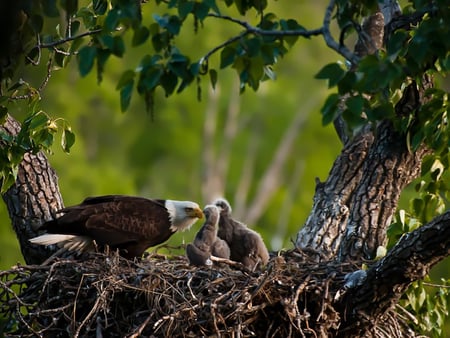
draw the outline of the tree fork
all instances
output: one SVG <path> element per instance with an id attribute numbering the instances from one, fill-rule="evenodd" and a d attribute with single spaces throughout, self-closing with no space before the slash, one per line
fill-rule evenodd
<path id="1" fill-rule="evenodd" d="M 376 322 L 381 319 L 386 312 L 394 307 L 402 295 L 413 281 L 423 279 L 429 272 L 431 268 L 450 254 L 450 212 L 448 211 L 412 232 L 404 235 L 385 257 L 378 261 L 368 269 L 364 282 L 349 290 L 337 306 L 341 312 L 346 314 L 340 329 L 348 335 L 361 337 L 366 335 Z"/>

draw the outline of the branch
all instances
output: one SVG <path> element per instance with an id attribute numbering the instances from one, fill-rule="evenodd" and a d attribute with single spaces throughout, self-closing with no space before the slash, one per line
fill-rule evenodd
<path id="1" fill-rule="evenodd" d="M 296 30 L 282 30 L 278 31 L 261 29 L 257 27 L 250 25 L 248 22 L 227 16 L 225 16 L 214 14 L 209 14 L 208 16 L 217 18 L 229 21 L 237 24 L 245 28 L 247 33 L 248 34 L 252 33 L 252 34 L 264 36 L 278 36 L 282 37 L 287 36 L 301 36 L 307 38 L 313 36 L 317 36 L 323 34 L 322 28 L 315 29 L 311 30 L 300 29 Z"/>
<path id="2" fill-rule="evenodd" d="M 356 65 L 359 61 L 359 58 L 343 45 L 336 42 L 333 38 L 330 31 L 330 24 L 335 5 L 335 0 L 331 0 L 327 7 L 323 22 L 323 25 L 321 29 L 324 39 L 328 47 L 329 47 L 337 52 L 341 55 L 345 57 L 352 65 Z"/>
<path id="3" fill-rule="evenodd" d="M 94 35 L 102 31 L 102 29 L 97 29 L 95 30 L 89 31 L 82 33 L 78 35 L 67 37 L 63 39 L 55 41 L 48 43 L 39 43 L 36 47 L 40 49 L 43 48 L 53 48 L 55 47 L 74 40 L 88 36 Z"/>
<path id="4" fill-rule="evenodd" d="M 231 44 L 249 34 L 253 34 L 261 36 L 283 37 L 286 36 L 299 36 L 307 38 L 314 36 L 324 35 L 323 36 L 327 46 L 346 58 L 353 65 L 358 63 L 359 58 L 343 45 L 336 42 L 333 38 L 330 32 L 330 24 L 335 5 L 335 0 L 331 0 L 326 10 L 323 22 L 323 26 L 319 28 L 308 30 L 304 29 L 290 30 L 269 30 L 263 29 L 250 25 L 248 22 L 224 15 L 220 15 L 211 13 L 207 16 L 231 22 L 243 27 L 245 30 L 239 34 L 231 38 L 212 49 L 202 57 L 199 63 L 202 64 L 209 59 L 209 57 L 221 49 Z"/>
<path id="5" fill-rule="evenodd" d="M 342 305 L 346 307 L 348 316 L 345 321 L 349 327 L 358 323 L 363 328 L 370 318 L 375 321 L 396 304 L 401 296 L 412 282 L 422 279 L 427 275 L 432 267 L 450 255 L 450 210 L 427 224 L 403 236 L 395 246 L 390 250 L 386 256 L 370 268 L 363 283 L 348 291 L 343 300 Z"/>

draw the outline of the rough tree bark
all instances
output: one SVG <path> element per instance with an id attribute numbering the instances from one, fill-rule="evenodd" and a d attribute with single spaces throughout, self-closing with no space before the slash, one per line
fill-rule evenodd
<path id="1" fill-rule="evenodd" d="M 55 252 L 55 247 L 48 247 L 32 245 L 28 240 L 37 235 L 37 228 L 44 222 L 53 218 L 56 211 L 63 207 L 63 201 L 59 189 L 56 173 L 50 165 L 44 153 L 40 152 L 36 154 L 26 153 L 19 167 L 16 182 L 7 192 L 2 195 L 7 207 L 13 228 L 17 236 L 24 259 L 27 264 L 40 264 L 53 253 Z M 12 135 L 17 135 L 20 129 L 20 124 L 8 115 L 6 122 L 0 128 Z"/>
<path id="2" fill-rule="evenodd" d="M 405 135 L 395 131 L 390 122 L 382 122 L 374 128 L 364 128 L 351 138 L 345 132 L 345 126 L 341 118 L 334 124 L 345 146 L 333 166 L 326 182 L 318 182 L 312 210 L 304 226 L 297 234 L 296 247 L 315 255 L 318 260 L 350 261 L 360 266 L 364 263 L 370 263 L 375 258 L 378 246 L 386 246 L 387 230 L 396 209 L 401 192 L 413 180 L 419 176 L 422 160 L 430 151 L 423 146 L 413 153 L 407 148 Z M 449 212 L 402 238 L 386 257 L 371 266 L 343 297 L 338 306 L 345 315 L 340 330 L 349 336 L 363 336 L 370 335 L 370 328 L 390 309 L 395 305 L 412 281 L 422 279 L 435 264 L 450 254 L 450 241 L 448 232 L 449 220 Z M 383 30 L 379 29 L 381 13 L 377 14 L 363 25 L 365 41 L 356 45 L 355 52 L 358 56 L 375 52 L 383 43 Z M 418 87 L 414 81 L 404 90 L 402 98 L 395 108 L 397 113 L 413 113 L 415 108 L 427 101 L 424 91 L 432 86 L 432 81 L 425 76 L 422 87 Z M 392 18 L 399 14 L 394 2 L 382 8 L 387 12 L 384 17 Z"/>

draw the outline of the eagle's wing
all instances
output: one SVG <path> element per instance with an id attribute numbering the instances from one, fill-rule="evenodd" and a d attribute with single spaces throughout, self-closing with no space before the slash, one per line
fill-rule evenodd
<path id="1" fill-rule="evenodd" d="M 66 208 L 62 210 L 63 215 L 56 220 L 49 223 L 42 228 L 52 233 L 62 233 L 69 234 L 86 235 L 91 237 L 101 244 L 108 244 L 112 246 L 138 241 L 147 241 L 149 246 L 158 244 L 167 239 L 171 235 L 170 226 L 170 222 L 167 211 L 162 201 L 130 196 L 111 195 L 89 198 L 79 205 Z"/>
<path id="2" fill-rule="evenodd" d="M 131 202 L 129 203 L 140 201 L 153 201 L 151 202 L 160 205 L 158 206 L 164 207 L 164 200 L 151 199 L 147 199 L 142 197 L 123 195 L 104 195 L 102 196 L 86 197 L 80 205 L 81 206 L 86 205 L 90 205 L 104 203 L 108 203 L 122 201 Z"/>

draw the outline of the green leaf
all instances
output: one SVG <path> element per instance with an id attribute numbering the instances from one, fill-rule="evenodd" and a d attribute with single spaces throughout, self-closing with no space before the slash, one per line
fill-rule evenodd
<path id="1" fill-rule="evenodd" d="M 421 170 L 421 174 L 422 176 L 427 174 L 431 169 L 434 163 L 435 159 L 435 157 L 433 156 L 425 156 L 422 162 Z"/>
<path id="2" fill-rule="evenodd" d="M 74 14 L 77 12 L 78 8 L 78 0 L 61 0 L 60 3 L 62 8 L 66 11 L 69 16 Z"/>
<path id="3" fill-rule="evenodd" d="M 421 215 L 423 211 L 424 206 L 424 202 L 422 199 L 416 198 L 412 200 L 412 209 L 415 215 Z"/>
<path id="4" fill-rule="evenodd" d="M 147 40 L 150 35 L 150 31 L 146 27 L 142 26 L 140 27 L 134 31 L 134 34 L 132 40 L 132 46 L 137 46 L 142 44 Z"/>
<path id="5" fill-rule="evenodd" d="M 190 13 L 192 12 L 194 7 L 195 3 L 194 1 L 183 1 L 181 2 L 180 2 L 177 9 L 178 9 L 178 15 L 183 19 Z"/>
<path id="6" fill-rule="evenodd" d="M 66 153 L 70 153 L 70 150 L 73 145 L 75 142 L 75 134 L 72 132 L 70 127 L 66 126 L 63 130 L 62 132 L 61 143 L 62 148 Z"/>
<path id="7" fill-rule="evenodd" d="M 160 79 L 160 83 L 163 88 L 164 88 L 166 97 L 170 96 L 174 91 L 178 83 L 178 78 L 173 72 L 167 71 L 162 74 L 162 75 Z"/>
<path id="8" fill-rule="evenodd" d="M 85 46 L 79 50 L 78 56 L 77 56 L 79 72 L 82 77 L 86 76 L 92 69 L 95 59 L 97 52 L 96 48 L 92 46 Z"/>
<path id="9" fill-rule="evenodd" d="M 35 14 L 30 17 L 30 23 L 32 28 L 35 33 L 40 33 L 42 30 L 44 21 L 43 20 L 42 16 L 38 15 Z"/>
<path id="10" fill-rule="evenodd" d="M 122 57 L 125 51 L 125 44 L 123 38 L 120 36 L 115 36 L 113 39 L 114 42 L 112 52 L 115 55 L 119 57 Z"/>
<path id="11" fill-rule="evenodd" d="M 338 90 L 339 94 L 343 95 L 347 93 L 350 93 L 354 91 L 354 86 L 358 79 L 356 74 L 354 73 L 356 72 L 346 72 L 342 79 L 339 80 L 338 86 Z"/>
<path id="12" fill-rule="evenodd" d="M 106 0 L 93 0 L 93 7 L 95 14 L 100 15 L 104 15 L 106 12 L 108 4 L 108 1 Z"/>
<path id="13" fill-rule="evenodd" d="M 204 0 L 204 3 L 211 9 L 215 12 L 215 14 L 219 15 L 221 14 L 219 9 L 216 3 L 216 0 Z"/>
<path id="14" fill-rule="evenodd" d="M 0 125 L 1 125 L 5 122 L 8 112 L 8 111 L 7 107 L 6 107 L 2 105 L 0 105 Z"/>
<path id="15" fill-rule="evenodd" d="M 1 188 L 1 193 L 5 193 L 15 182 L 17 177 L 17 173 L 15 174 L 14 174 L 11 172 L 6 173 L 8 174 L 4 174 L 0 176 Z"/>
<path id="16" fill-rule="evenodd" d="M 119 23 L 120 15 L 119 9 L 115 8 L 112 8 L 108 13 L 105 20 L 104 27 L 107 31 L 114 31 L 117 27 Z"/>
<path id="17" fill-rule="evenodd" d="M 250 64 L 248 68 L 249 76 L 249 82 L 252 88 L 256 91 L 259 87 L 260 82 L 262 79 L 264 75 L 264 64 L 261 58 L 255 58 L 251 59 Z"/>
<path id="18" fill-rule="evenodd" d="M 218 74 L 216 70 L 212 69 L 209 70 L 210 81 L 213 89 L 215 89 L 218 78 Z"/>
<path id="19" fill-rule="evenodd" d="M 43 128 L 45 129 L 41 129 L 32 135 L 32 139 L 33 139 L 35 144 L 34 149 L 35 150 L 39 149 L 42 147 L 41 146 L 45 148 L 43 149 L 48 149 L 52 146 L 54 138 L 53 131 L 47 128 Z M 35 148 L 36 146 L 37 144 L 37 148 Z"/>
<path id="20" fill-rule="evenodd" d="M 360 95 L 355 95 L 357 96 L 352 96 L 347 99 L 346 102 L 347 109 L 353 114 L 356 115 L 360 115 L 363 111 L 365 99 Z"/>
<path id="21" fill-rule="evenodd" d="M 78 33 L 81 23 L 80 25 L 80 21 L 76 20 L 75 20 L 71 22 L 70 29 L 70 36 L 74 36 Z"/>
<path id="22" fill-rule="evenodd" d="M 391 102 L 387 102 L 380 105 L 367 110 L 366 111 L 367 116 L 370 121 L 379 121 L 388 118 L 393 118 L 394 116 L 394 110 L 393 106 Z"/>
<path id="23" fill-rule="evenodd" d="M 344 77 L 346 73 L 344 69 L 337 63 L 332 63 L 323 67 L 315 76 L 316 79 L 327 79 L 329 82 L 329 88 L 333 87 Z"/>
<path id="24" fill-rule="evenodd" d="M 195 17 L 201 21 L 203 21 L 207 16 L 209 12 L 210 7 L 206 4 L 203 2 L 196 2 L 195 7 L 193 12 L 194 12 Z"/>
<path id="25" fill-rule="evenodd" d="M 122 37 L 120 36 L 112 36 L 107 34 L 103 34 L 105 35 L 98 36 L 98 40 L 100 43 L 102 47 L 107 49 L 113 54 L 119 57 L 122 57 L 125 51 L 125 45 Z"/>
<path id="26" fill-rule="evenodd" d="M 406 32 L 401 30 L 399 30 L 390 36 L 390 37 L 387 43 L 387 52 L 390 60 L 393 61 L 397 56 L 405 45 L 409 36 L 410 35 Z"/>
<path id="27" fill-rule="evenodd" d="M 58 17 L 59 15 L 59 11 L 56 4 L 57 0 L 41 0 L 41 3 L 43 7 L 43 13 L 44 11 L 45 16 L 52 17 Z"/>
<path id="28" fill-rule="evenodd" d="M 96 17 L 95 13 L 90 10 L 90 9 L 86 7 L 82 7 L 79 11 L 77 15 L 83 20 L 83 24 L 85 25 L 86 29 L 92 29 L 95 27 L 96 23 Z M 80 41 L 83 39 L 78 39 L 74 41 Z"/>
<path id="29" fill-rule="evenodd" d="M 66 66 L 68 58 L 65 54 L 58 52 L 56 52 L 55 55 L 55 62 L 59 67 L 63 68 Z M 59 51 L 64 51 L 64 49 L 60 48 Z"/>
<path id="30" fill-rule="evenodd" d="M 234 63 L 234 61 L 236 57 L 236 50 L 234 47 L 228 46 L 221 51 L 220 58 L 220 68 L 222 69 Z"/>
<path id="31" fill-rule="evenodd" d="M 181 23 L 180 19 L 176 16 L 173 15 L 171 16 L 168 15 L 160 16 L 157 14 L 153 14 L 153 17 L 160 27 L 164 28 L 169 32 L 174 35 L 178 35 L 181 27 Z"/>
<path id="32" fill-rule="evenodd" d="M 97 38 L 102 48 L 108 49 L 111 50 L 114 48 L 114 37 L 108 34 L 103 34 L 98 36 L 97 37 Z"/>
<path id="33" fill-rule="evenodd" d="M 327 125 L 332 122 L 334 121 L 338 114 L 338 104 L 340 100 L 340 96 L 336 93 L 329 95 L 324 105 L 321 109 L 322 115 L 322 123 L 323 125 Z"/>
<path id="34" fill-rule="evenodd" d="M 254 57 L 260 54 L 261 45 L 261 41 L 260 38 L 250 38 L 252 39 L 248 39 L 242 42 L 244 48 L 246 52 L 249 57 Z"/>
<path id="35" fill-rule="evenodd" d="M 141 74 L 141 78 L 139 79 L 138 88 L 139 93 L 144 93 L 152 91 L 159 83 L 161 77 L 163 73 L 162 69 L 160 67 L 156 67 L 146 71 L 145 73 Z"/>
<path id="36" fill-rule="evenodd" d="M 124 112 L 127 110 L 130 104 L 133 90 L 134 81 L 131 81 L 122 87 L 120 91 L 120 101 L 121 111 Z"/>
<path id="37" fill-rule="evenodd" d="M 135 75 L 136 75 L 134 71 L 130 70 L 126 70 L 128 71 L 123 72 L 120 79 L 119 80 L 117 85 L 116 88 L 118 90 L 131 83 L 134 82 Z"/>
<path id="38" fill-rule="evenodd" d="M 38 114 L 33 115 L 30 121 L 29 125 L 29 129 L 32 130 L 38 129 L 48 124 L 49 120 L 48 116 L 45 113 L 41 112 L 36 113 Z"/>
<path id="39" fill-rule="evenodd" d="M 345 109 L 343 113 L 342 112 L 342 116 L 347 123 L 350 129 L 353 130 L 361 126 L 366 123 L 366 119 L 364 119 L 361 115 L 361 113 L 353 113 L 355 112 L 348 110 L 350 109 Z"/>
<path id="40" fill-rule="evenodd" d="M 438 181 L 444 172 L 445 170 L 444 166 L 442 163 L 439 159 L 435 159 L 430 169 L 431 174 L 432 178 L 436 181 Z"/>
<path id="41" fill-rule="evenodd" d="M 97 81 L 99 84 L 102 80 L 102 78 L 104 67 L 105 64 L 111 54 L 111 53 L 109 50 L 105 49 L 97 49 Z"/>

